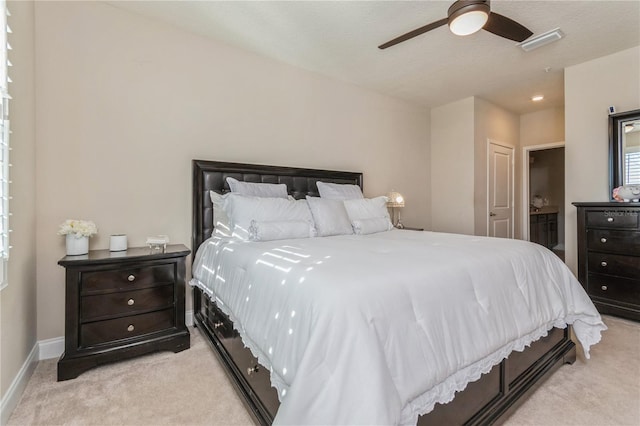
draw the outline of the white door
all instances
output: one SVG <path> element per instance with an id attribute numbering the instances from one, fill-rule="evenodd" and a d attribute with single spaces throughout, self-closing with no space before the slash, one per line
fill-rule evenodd
<path id="1" fill-rule="evenodd" d="M 513 182 L 514 158 L 514 148 L 502 145 L 489 141 L 488 189 L 488 235 L 494 237 L 513 238 L 514 206 L 513 199 L 514 195 Z"/>

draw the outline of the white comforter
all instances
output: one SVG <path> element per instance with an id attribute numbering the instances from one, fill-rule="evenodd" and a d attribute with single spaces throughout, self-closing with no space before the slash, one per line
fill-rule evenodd
<path id="1" fill-rule="evenodd" d="M 545 335 L 550 328 L 571 325 L 587 356 L 589 347 L 599 341 L 601 331 L 606 329 L 595 307 L 569 270 L 553 253 L 538 245 L 522 241 L 439 233 L 396 230 L 364 236 L 345 236 L 251 243 L 229 243 L 214 239 L 207 240 L 199 250 L 194 263 L 192 283 L 214 297 L 235 324 L 246 344 L 265 367 L 271 369 L 271 383 L 279 391 L 281 403 L 274 424 L 416 424 L 418 415 L 431 411 L 436 402 L 445 402 L 508 355 Z"/>

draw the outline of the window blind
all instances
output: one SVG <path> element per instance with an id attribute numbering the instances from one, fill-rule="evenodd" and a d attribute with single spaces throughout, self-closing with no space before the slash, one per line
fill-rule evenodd
<path id="1" fill-rule="evenodd" d="M 635 152 L 629 152 L 625 154 L 624 165 L 624 180 L 625 184 L 640 185 L 640 151 Z"/>

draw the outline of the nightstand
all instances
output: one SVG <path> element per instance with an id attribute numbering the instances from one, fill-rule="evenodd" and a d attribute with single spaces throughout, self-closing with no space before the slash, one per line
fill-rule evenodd
<path id="1" fill-rule="evenodd" d="M 125 359 L 152 352 L 164 350 L 178 352 L 190 348 L 190 335 L 185 325 L 185 258 L 191 251 L 183 245 L 168 245 L 164 251 L 153 250 L 147 247 L 133 248 L 120 252 L 111 252 L 107 250 L 92 250 L 86 255 L 64 257 L 57 263 L 66 269 L 65 322 L 65 351 L 58 362 L 58 381 L 72 379 L 85 371 L 101 364 Z"/>
<path id="2" fill-rule="evenodd" d="M 403 230 L 420 231 L 424 231 L 424 228 L 421 228 L 407 227 L 406 226 L 402 228 L 397 228 L 395 229 Z"/>

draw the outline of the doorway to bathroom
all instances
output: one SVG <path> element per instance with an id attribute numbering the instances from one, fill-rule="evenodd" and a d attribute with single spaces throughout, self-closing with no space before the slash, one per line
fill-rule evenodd
<path id="1" fill-rule="evenodd" d="M 565 186 L 565 172 L 564 141 L 550 144 L 523 147 L 523 225 L 522 234 L 524 239 L 543 245 L 564 260 L 565 198 L 564 190 Z"/>

